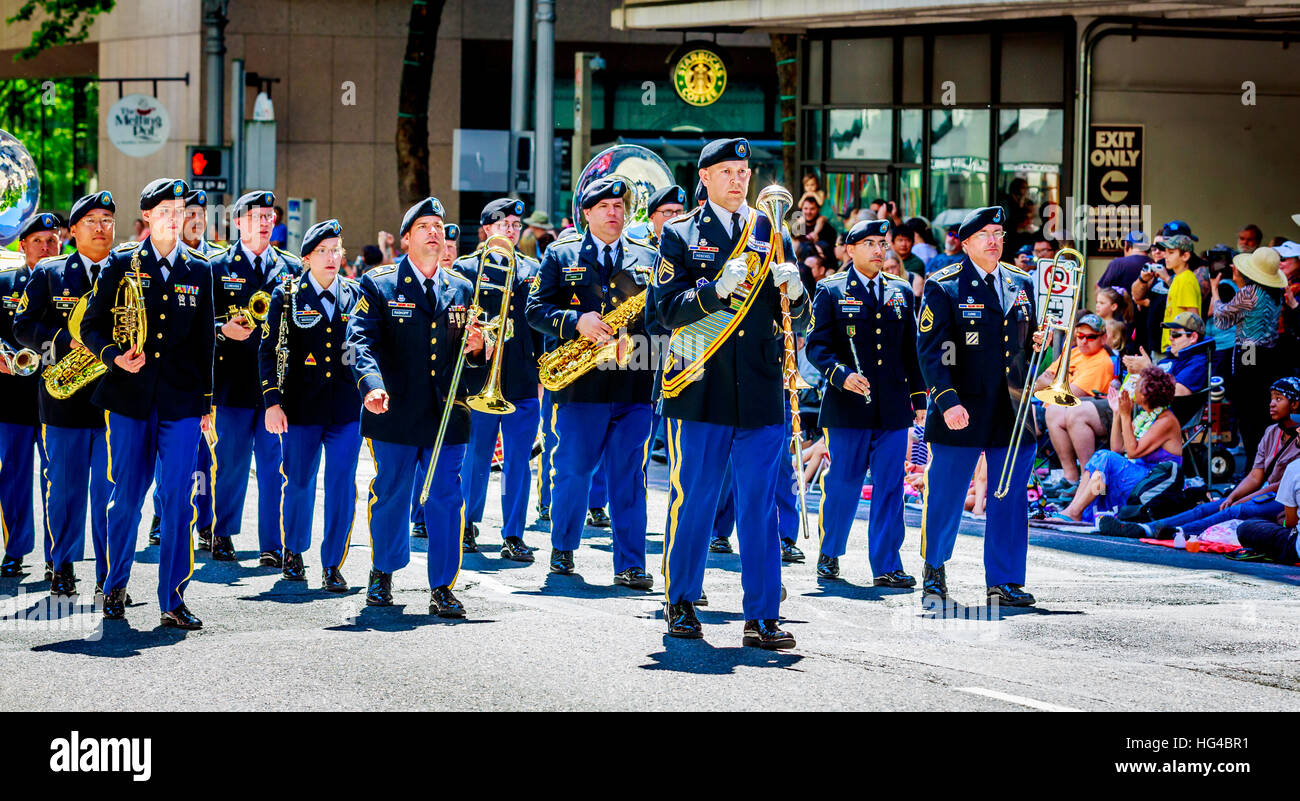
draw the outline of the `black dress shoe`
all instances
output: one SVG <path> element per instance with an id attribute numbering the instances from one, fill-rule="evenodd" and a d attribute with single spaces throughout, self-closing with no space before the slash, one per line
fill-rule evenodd
<path id="1" fill-rule="evenodd" d="M 1037 602 L 1033 595 L 1023 590 L 1021 585 L 1006 583 L 987 588 L 987 599 L 991 604 L 996 598 L 996 603 L 1015 607 L 1027 607 L 1032 606 Z"/>
<path id="2" fill-rule="evenodd" d="M 259 556 L 259 566 L 277 568 L 282 568 L 283 562 L 281 555 L 278 551 L 262 551 Z M 214 540 L 214 558 L 215 556 L 216 543 Z"/>
<path id="3" fill-rule="evenodd" d="M 44 564 L 44 580 L 48 582 L 53 580 L 54 573 L 54 568 L 52 562 L 46 561 Z"/>
<path id="4" fill-rule="evenodd" d="M 209 548 L 211 552 L 212 559 L 216 561 L 236 561 L 237 558 L 231 537 L 216 536 L 209 539 Z"/>
<path id="5" fill-rule="evenodd" d="M 213 542 L 213 532 L 211 526 L 207 526 L 197 531 L 197 539 L 196 550 L 212 550 Z M 231 539 L 231 537 L 224 538 L 228 543 Z"/>
<path id="6" fill-rule="evenodd" d="M 526 545 L 520 537 L 511 536 L 504 539 L 500 552 L 502 558 L 512 561 L 531 563 L 535 561 L 534 552 L 532 548 Z"/>
<path id="7" fill-rule="evenodd" d="M 148 534 L 148 545 L 159 545 L 161 541 L 160 538 L 161 518 L 156 514 L 152 516 L 150 527 Z"/>
<path id="8" fill-rule="evenodd" d="M 701 639 L 703 635 L 701 624 L 695 614 L 693 606 L 690 602 L 682 602 L 674 604 L 666 604 L 665 617 L 668 627 L 668 635 L 675 638 L 696 639 Z"/>
<path id="9" fill-rule="evenodd" d="M 370 572 L 366 600 L 367 606 L 391 606 L 393 602 L 391 588 L 392 574 L 373 569 Z"/>
<path id="10" fill-rule="evenodd" d="M 802 563 L 805 558 L 804 554 L 796 545 L 794 539 L 781 538 L 781 558 L 782 562 L 791 563 Z"/>
<path id="11" fill-rule="evenodd" d="M 174 609 L 162 614 L 160 622 L 162 626 L 174 627 L 186 630 L 197 630 L 202 628 L 203 622 L 196 616 L 182 603 Z"/>
<path id="12" fill-rule="evenodd" d="M 411 536 L 414 538 L 418 538 L 427 539 L 428 536 L 426 524 L 422 520 L 412 524 Z"/>
<path id="13" fill-rule="evenodd" d="M 1130 538 L 1151 538 L 1153 533 L 1141 525 L 1134 523 L 1122 521 L 1112 515 L 1107 515 L 1100 518 L 1097 523 L 1099 533 L 1108 536 L 1118 536 Z"/>
<path id="14" fill-rule="evenodd" d="M 286 549 L 283 556 L 282 576 L 285 580 L 294 581 L 306 581 L 305 569 L 303 564 L 302 555 Z"/>
<path id="15" fill-rule="evenodd" d="M 72 564 L 67 565 L 54 572 L 50 587 L 50 595 L 56 597 L 71 597 L 77 594 L 75 585 L 76 581 Z"/>
<path id="16" fill-rule="evenodd" d="M 322 569 L 322 589 L 329 592 L 340 593 L 348 592 L 349 586 L 336 566 Z"/>
<path id="17" fill-rule="evenodd" d="M 574 571 L 573 551 L 552 549 L 550 560 L 550 572 L 565 575 L 571 575 Z"/>
<path id="18" fill-rule="evenodd" d="M 476 525 L 472 522 L 467 522 L 463 531 L 462 548 L 462 553 L 475 553 L 479 551 L 476 541 L 478 530 Z"/>
<path id="19" fill-rule="evenodd" d="M 0 577 L 10 578 L 24 575 L 22 568 L 22 557 L 12 557 L 6 556 L 0 564 Z"/>
<path id="20" fill-rule="evenodd" d="M 462 603 L 455 597 L 450 588 L 445 586 L 432 589 L 429 610 L 430 614 L 444 618 L 465 618 L 465 609 Z"/>
<path id="21" fill-rule="evenodd" d="M 616 574 L 613 581 L 617 585 L 626 586 L 633 589 L 644 590 L 649 590 L 653 588 L 654 582 L 653 577 L 642 568 L 633 567 Z"/>
<path id="22" fill-rule="evenodd" d="M 840 571 L 839 562 L 837 557 L 831 557 L 824 554 L 819 554 L 816 570 L 817 575 L 819 578 L 836 580 L 840 578 Z"/>
<path id="23" fill-rule="evenodd" d="M 540 505 L 537 507 L 538 517 L 538 521 L 545 521 L 549 522 L 551 520 L 549 506 L 544 506 Z"/>
<path id="24" fill-rule="evenodd" d="M 878 587 L 899 588 L 911 588 L 916 586 L 916 579 L 900 570 L 896 570 L 873 578 L 873 585 Z"/>
<path id="25" fill-rule="evenodd" d="M 734 552 L 728 537 L 715 537 L 710 541 L 708 549 L 710 553 L 725 554 L 730 554 Z"/>
<path id="26" fill-rule="evenodd" d="M 946 583 L 945 567 L 941 566 L 937 568 L 932 567 L 927 562 L 924 566 L 923 579 L 923 591 L 921 600 L 923 607 L 939 603 L 946 603 L 949 599 Z"/>
<path id="27" fill-rule="evenodd" d="M 694 605 L 698 607 L 707 607 L 709 604 L 708 599 L 706 593 L 702 590 L 699 598 Z"/>
<path id="28" fill-rule="evenodd" d="M 589 509 L 585 525 L 597 528 L 609 528 L 611 524 L 610 518 L 603 507 L 594 507 Z"/>
<path id="29" fill-rule="evenodd" d="M 115 620 L 122 620 L 125 616 L 125 607 L 128 602 L 125 588 L 118 588 L 108 593 L 104 600 L 103 609 L 103 615 L 104 619 Z"/>
<path id="30" fill-rule="evenodd" d="M 95 589 L 95 597 L 97 602 L 104 594 L 101 584 L 96 582 Z M 133 600 L 128 591 L 124 596 L 124 603 L 127 607 L 133 604 Z"/>
<path id="31" fill-rule="evenodd" d="M 791 649 L 795 647 L 795 640 L 792 635 L 779 628 L 779 621 L 772 619 L 766 620 L 747 620 L 744 625 L 743 646 L 756 647 L 771 650 Z"/>

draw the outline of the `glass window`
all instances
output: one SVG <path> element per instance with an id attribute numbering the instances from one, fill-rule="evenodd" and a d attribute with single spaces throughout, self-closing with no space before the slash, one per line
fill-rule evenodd
<path id="1" fill-rule="evenodd" d="M 614 94 L 614 130 L 619 131 L 649 130 L 683 132 L 706 132 L 731 131 L 739 133 L 766 131 L 766 114 L 767 102 L 761 87 L 753 83 L 729 82 L 722 96 L 710 106 L 696 107 L 682 101 L 671 87 L 657 82 L 654 105 L 642 102 L 647 90 L 642 89 L 643 80 L 621 81 Z M 593 115 L 603 112 L 603 106 L 593 89 Z M 600 128 L 604 121 L 602 116 L 599 122 L 593 121 L 593 127 Z M 567 112 L 571 119 L 572 105 Z"/>
<path id="2" fill-rule="evenodd" d="M 888 175 L 884 173 L 861 173 L 858 177 L 858 209 L 868 208 L 873 200 L 890 198 Z"/>
<path id="3" fill-rule="evenodd" d="M 803 139 L 804 157 L 810 160 L 821 160 L 823 156 L 822 140 L 823 136 L 823 126 L 822 122 L 824 113 L 820 111 L 807 111 L 804 115 L 804 121 L 801 135 Z"/>
<path id="4" fill-rule="evenodd" d="M 823 103 L 823 63 L 824 43 L 820 40 L 810 40 L 807 44 L 807 55 L 803 62 L 804 102 L 811 105 L 819 105 Z"/>
<path id="5" fill-rule="evenodd" d="M 923 171 L 919 167 L 899 170 L 899 182 L 898 201 L 900 205 L 900 212 L 905 219 L 920 216 L 922 212 L 922 179 Z"/>
<path id="6" fill-rule="evenodd" d="M 967 211 L 986 204 L 989 194 L 990 143 L 989 139 L 990 111 L 982 109 L 953 109 L 931 111 L 930 198 L 933 227 L 939 227 L 960 221 Z"/>
<path id="7" fill-rule="evenodd" d="M 999 170 L 997 184 L 998 202 L 1007 209 L 1009 231 L 1031 235 L 1041 227 L 1044 205 L 1060 203 L 1061 172 L 1063 160 L 1064 112 L 1059 109 L 1018 109 L 999 111 L 998 136 Z"/>
<path id="8" fill-rule="evenodd" d="M 77 198 L 98 188 L 98 178 L 94 166 L 97 162 L 97 111 L 99 107 L 98 83 L 86 78 L 52 79 L 54 90 L 47 92 L 44 79 L 14 78 L 0 81 L 0 128 L 9 132 L 25 146 L 36 165 L 40 181 L 40 208 L 66 211 Z M 53 102 L 43 102 L 50 96 Z"/>
<path id="9" fill-rule="evenodd" d="M 948 105 L 947 97 L 953 97 L 952 105 L 964 105 L 990 102 L 990 41 L 988 35 L 952 35 L 934 37 L 932 102 Z"/>
<path id="10" fill-rule="evenodd" d="M 1060 33 L 1007 33 L 1002 38 L 1000 81 L 1001 101 L 1005 103 L 1061 103 L 1064 98 L 1064 36 Z"/>
<path id="11" fill-rule="evenodd" d="M 924 54 L 923 38 L 919 36 L 903 37 L 902 44 L 903 53 L 902 58 L 903 67 L 902 86 L 902 102 L 908 104 L 919 104 L 924 102 L 923 92 L 924 68 L 923 64 Z"/>
<path id="12" fill-rule="evenodd" d="M 554 84 L 554 121 L 558 129 L 572 130 L 574 114 L 574 80 L 557 79 Z M 605 110 L 604 106 L 605 96 L 604 86 L 598 81 L 593 81 L 591 96 L 591 123 L 593 130 L 603 130 L 605 123 Z M 657 86 L 657 91 L 665 88 L 668 92 L 672 91 L 671 86 Z"/>
<path id="13" fill-rule="evenodd" d="M 923 135 L 923 111 L 919 109 L 905 109 L 900 112 L 900 143 L 899 161 L 906 163 L 921 163 L 922 159 Z"/>
<path id="14" fill-rule="evenodd" d="M 888 109 L 866 109 L 860 110 L 837 109 L 829 111 L 829 159 L 891 160 L 893 137 L 892 131 L 893 111 Z"/>
<path id="15" fill-rule="evenodd" d="M 889 38 L 875 38 L 852 40 L 835 40 L 831 41 L 830 80 L 830 102 L 834 104 L 891 104 L 893 100 L 893 40 Z"/>

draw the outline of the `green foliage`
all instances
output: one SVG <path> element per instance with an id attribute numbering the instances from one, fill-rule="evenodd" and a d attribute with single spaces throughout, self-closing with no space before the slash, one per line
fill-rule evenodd
<path id="1" fill-rule="evenodd" d="M 87 38 L 90 26 L 97 15 L 111 11 L 115 5 L 115 0 L 26 0 L 16 13 L 6 21 L 10 24 L 30 20 L 38 9 L 47 17 L 33 34 L 31 42 L 15 55 L 15 60 L 27 60 L 52 47 L 82 42 Z"/>
<path id="2" fill-rule="evenodd" d="M 15 136 L 30 152 L 37 165 L 41 182 L 41 207 L 66 213 L 72 201 L 96 187 L 93 181 L 97 155 L 97 140 L 98 83 L 88 78 L 41 79 L 19 79 L 0 80 L 0 127 Z"/>

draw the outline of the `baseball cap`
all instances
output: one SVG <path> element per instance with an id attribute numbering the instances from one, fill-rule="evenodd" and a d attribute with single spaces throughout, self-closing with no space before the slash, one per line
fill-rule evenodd
<path id="1" fill-rule="evenodd" d="M 1165 250 L 1179 250 L 1186 253 L 1195 253 L 1195 246 L 1192 241 L 1188 236 L 1179 234 L 1180 235 L 1166 235 L 1162 243 Z"/>
<path id="2" fill-rule="evenodd" d="M 1150 248 L 1150 241 L 1144 233 L 1136 230 L 1132 230 L 1125 236 L 1124 243 L 1136 249 L 1144 251 Z"/>
<path id="3" fill-rule="evenodd" d="M 1181 235 L 1188 237 L 1194 241 L 1199 241 L 1197 237 L 1192 233 L 1190 226 L 1187 222 L 1180 220 L 1173 220 L 1163 225 L 1159 234 L 1165 238 Z"/>
<path id="4" fill-rule="evenodd" d="M 1105 325 L 1101 317 L 1094 313 L 1088 313 L 1079 318 L 1076 323 L 1076 326 L 1086 326 L 1090 328 L 1095 332 L 1102 333 L 1105 329 Z"/>
<path id="5" fill-rule="evenodd" d="M 1275 248 L 1281 258 L 1283 259 L 1300 257 L 1300 242 L 1292 241 L 1287 241 Z"/>
<path id="6" fill-rule="evenodd" d="M 1171 329 L 1181 329 L 1193 332 L 1198 334 L 1204 337 L 1205 330 L 1204 323 L 1201 317 L 1193 312 L 1182 312 L 1174 317 L 1172 321 L 1162 323 L 1162 328 Z"/>

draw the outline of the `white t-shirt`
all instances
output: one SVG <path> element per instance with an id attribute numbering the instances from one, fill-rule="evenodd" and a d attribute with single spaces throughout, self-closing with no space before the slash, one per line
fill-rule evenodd
<path id="1" fill-rule="evenodd" d="M 1300 460 L 1295 460 L 1288 465 L 1280 481 L 1275 499 L 1285 507 L 1300 508 Z M 1296 543 L 1297 553 L 1297 558 L 1300 558 L 1300 538 Z"/>

